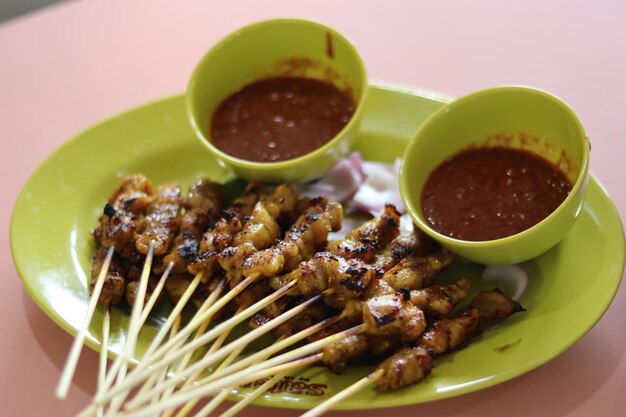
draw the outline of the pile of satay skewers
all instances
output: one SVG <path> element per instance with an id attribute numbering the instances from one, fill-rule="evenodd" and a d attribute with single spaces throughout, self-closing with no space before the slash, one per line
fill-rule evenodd
<path id="1" fill-rule="evenodd" d="M 165 184 L 154 189 L 150 181 L 142 175 L 126 176 L 108 201 L 93 233 L 98 248 L 92 263 L 92 296 L 84 324 L 71 350 L 56 394 L 61 398 L 66 395 L 90 321 L 98 300 L 104 309 L 99 384 L 93 401 L 79 416 L 169 416 L 209 416 L 235 387 L 266 377 L 266 381 L 222 415 L 232 416 L 259 396 L 290 371 L 320 362 L 336 373 L 342 372 L 352 358 L 369 354 L 384 359 L 371 374 L 305 414 L 309 417 L 321 414 L 341 400 L 373 383 L 381 391 L 393 390 L 417 383 L 428 375 L 433 365 L 432 357 L 449 352 L 481 332 L 485 326 L 524 309 L 497 289 L 480 293 L 472 299 L 467 310 L 450 317 L 452 310 L 469 295 L 469 281 L 462 277 L 447 285 L 433 284 L 439 272 L 452 262 L 453 256 L 415 228 L 408 233 L 400 233 L 400 215 L 393 205 L 387 205 L 383 213 L 346 234 L 345 238 L 328 242 L 330 234 L 342 228 L 343 212 L 341 204 L 326 197 L 304 198 L 288 184 L 272 187 L 253 181 L 228 205 L 223 186 L 205 179 L 194 183 L 184 197 L 178 184 Z M 132 307 L 125 347 L 106 370 L 107 339 L 111 306 L 126 302 Z M 141 328 L 165 292 L 174 306 L 135 368 L 129 371 Z M 272 331 L 276 339 L 270 346 L 247 356 L 241 354 L 249 343 Z M 252 330 L 231 342 L 229 336 L 234 327 L 247 320 Z M 187 305 L 195 305 L 195 313 L 189 321 L 181 319 Z M 196 404 L 202 399 L 211 397 L 200 410 Z"/>

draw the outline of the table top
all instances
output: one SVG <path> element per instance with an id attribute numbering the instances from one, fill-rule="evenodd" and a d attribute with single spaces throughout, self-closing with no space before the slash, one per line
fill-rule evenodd
<path id="1" fill-rule="evenodd" d="M 189 1 L 184 3 L 160 1 L 93 1 L 67 2 L 0 24 L 0 126 L 4 150 L 0 155 L 0 171 L 4 184 L 0 208 L 0 233 L 4 238 L 0 254 L 0 317 L 0 398 L 4 415 L 16 417 L 42 415 L 50 417 L 73 415 L 87 404 L 96 384 L 97 354 L 85 348 L 67 401 L 55 400 L 53 393 L 72 340 L 35 305 L 22 286 L 11 258 L 8 240 L 11 211 L 22 185 L 47 155 L 73 135 L 104 118 L 147 101 L 182 92 L 198 59 L 215 41 L 244 24 L 271 17 L 292 16 L 311 18 L 333 26 L 352 40 L 362 53 L 371 79 L 457 96 L 485 87 L 506 84 L 532 85 L 551 92 L 567 101 L 581 117 L 592 143 L 591 172 L 606 186 L 622 218 L 626 218 L 626 192 L 623 186 L 623 160 L 626 144 L 621 131 L 626 100 L 626 25 L 622 24 L 626 3 L 614 1 L 593 4 L 569 1 L 412 1 L 376 2 L 319 0 L 315 2 L 253 1 Z M 626 409 L 626 291 L 622 286 L 607 313 L 585 337 L 557 358 L 527 374 L 491 388 L 447 400 L 389 410 L 358 411 L 360 417 L 405 413 L 409 415 L 554 416 L 618 416 Z M 267 408 L 249 407 L 241 416 L 270 412 Z M 296 416 L 297 410 L 271 410 L 273 416 Z M 333 414 L 357 415 L 357 411 Z"/>

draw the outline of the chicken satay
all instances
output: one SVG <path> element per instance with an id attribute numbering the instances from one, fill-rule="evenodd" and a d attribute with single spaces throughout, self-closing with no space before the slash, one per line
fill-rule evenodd
<path id="1" fill-rule="evenodd" d="M 372 262 L 380 251 L 399 235 L 400 215 L 394 205 L 386 203 L 384 213 L 380 216 L 375 218 L 348 233 L 343 240 L 334 241 L 329 243 L 328 248 L 328 252 L 342 257 L 346 259 L 360 259 L 365 262 Z"/>
<path id="2" fill-rule="evenodd" d="M 413 232 L 406 234 L 402 234 L 393 239 L 382 251 L 376 255 L 373 264 L 386 271 L 390 269 L 400 261 L 411 256 L 418 257 L 423 257 L 431 254 L 437 246 L 431 238 L 415 226 Z"/>
<path id="3" fill-rule="evenodd" d="M 266 186 L 261 183 L 252 180 L 246 187 L 242 195 L 237 198 L 230 207 L 222 211 L 222 217 L 210 228 L 203 235 L 199 243 L 198 254 L 194 260 L 190 262 L 187 268 L 190 273 L 194 275 L 204 271 L 206 277 L 210 277 L 219 268 L 216 259 L 216 255 L 231 245 L 234 237 L 242 228 L 246 219 L 252 212 L 256 204 L 259 200 L 267 191 Z"/>
<path id="4" fill-rule="evenodd" d="M 139 280 L 134 280 L 128 282 L 126 286 L 125 293 L 125 297 L 127 302 L 129 306 L 133 306 L 137 297 L 139 289 Z M 159 279 L 151 276 L 148 280 L 144 301 L 144 305 L 148 302 L 151 296 L 159 281 Z M 163 294 L 159 294 L 157 300 L 157 304 L 161 299 Z"/>
<path id="5" fill-rule="evenodd" d="M 426 322 L 424 313 L 410 302 L 410 297 L 406 297 L 406 294 L 396 294 L 392 295 L 384 295 L 367 300 L 363 309 L 363 322 L 366 327 L 365 333 L 370 335 L 387 336 L 399 335 L 402 340 L 406 342 L 410 342 L 416 340 L 422 333 L 426 327 Z"/>
<path id="6" fill-rule="evenodd" d="M 452 283 L 444 286 L 434 285 L 423 289 L 410 291 L 406 288 L 401 288 L 399 292 L 405 297 L 409 297 L 412 304 L 429 315 L 441 316 L 447 314 L 462 301 L 466 298 L 470 287 L 469 281 L 465 278 L 461 277 Z M 378 279 L 371 282 L 361 299 L 354 299 L 347 302 L 341 313 L 342 321 L 347 329 L 359 323 L 362 318 L 363 307 L 368 299 L 388 295 L 396 294 L 395 290 L 385 282 L 384 279 Z"/>
<path id="7" fill-rule="evenodd" d="M 470 303 L 470 308 L 478 309 L 481 328 L 484 327 L 494 321 L 506 318 L 515 313 L 525 311 L 525 309 L 516 301 L 506 296 L 499 288 L 487 291 L 484 291 L 475 296 Z"/>
<path id="8" fill-rule="evenodd" d="M 296 268 L 300 262 L 311 258 L 321 246 L 325 244 L 329 233 L 340 229 L 343 215 L 343 211 L 340 204 L 330 199 L 321 197 L 311 200 L 311 205 L 298 219 L 292 227 L 287 231 L 284 239 L 270 248 L 255 253 L 244 261 L 243 275 L 252 278 L 276 276 L 282 272 L 289 272 Z"/>
<path id="9" fill-rule="evenodd" d="M 417 383 L 426 377 L 432 369 L 432 358 L 426 350 L 420 347 L 407 347 L 399 350 L 380 364 L 376 369 L 382 371 L 382 375 L 376 382 L 378 390 L 383 391 L 395 390 Z"/>
<path id="10" fill-rule="evenodd" d="M 367 335 L 361 334 L 352 335 L 326 346 L 322 349 L 322 361 L 327 368 L 332 372 L 338 374 L 344 371 L 347 366 L 349 359 L 362 355 L 368 352 L 369 346 Z"/>
<path id="11" fill-rule="evenodd" d="M 116 252 L 125 258 L 131 258 L 135 251 L 135 242 L 140 221 L 152 193 L 152 184 L 147 178 L 141 175 L 133 175 L 122 178 L 119 186 L 109 199 L 104 208 L 103 214 L 99 219 L 99 226 L 93 230 L 93 235 L 98 244 L 106 248 L 115 247 Z"/>
<path id="12" fill-rule="evenodd" d="M 166 254 L 178 230 L 180 223 L 180 219 L 178 216 L 182 203 L 180 187 L 176 184 L 166 184 L 159 187 L 151 197 L 146 209 L 146 213 L 140 226 L 135 244 L 137 251 L 142 254 L 146 255 L 151 244 L 154 244 L 154 256 L 160 256 Z"/>
<path id="13" fill-rule="evenodd" d="M 493 321 L 505 318 L 517 312 L 524 311 L 521 305 L 507 297 L 498 289 L 480 292 L 471 302 L 469 309 L 453 318 L 442 318 L 432 321 L 417 341 L 418 345 L 423 347 L 433 354 L 441 354 L 454 349 L 481 331 L 487 325 Z"/>
<path id="14" fill-rule="evenodd" d="M 220 218 L 225 196 L 223 186 L 207 179 L 203 179 L 194 183 L 190 188 L 183 202 L 184 213 L 180 217 L 180 224 L 179 231 L 168 254 L 164 256 L 162 263 L 163 269 L 171 264 L 173 273 L 182 273 L 186 272 L 188 264 L 198 256 L 199 242 L 202 232 L 212 225 Z"/>
<path id="15" fill-rule="evenodd" d="M 410 256 L 399 261 L 395 266 L 385 273 L 383 280 L 396 291 L 402 288 L 406 288 L 410 290 L 414 290 L 429 286 L 442 269 L 449 265 L 454 260 L 454 255 L 443 248 L 426 257 L 420 257 Z"/>
<path id="16" fill-rule="evenodd" d="M 308 307 L 306 310 L 281 325 L 276 329 L 275 334 L 277 339 L 288 337 L 306 329 L 333 315 L 334 310 L 329 308 L 324 302 L 317 302 Z M 298 303 L 304 301 L 304 299 L 300 299 Z"/>
<path id="17" fill-rule="evenodd" d="M 126 272 L 122 264 L 122 260 L 118 254 L 114 253 L 107 272 L 99 298 L 99 302 L 105 306 L 116 305 L 123 299 L 126 283 Z M 93 292 L 93 288 L 99 275 L 108 252 L 107 248 L 100 247 L 92 258 L 91 269 L 91 275 L 90 292 Z"/>
<path id="18" fill-rule="evenodd" d="M 281 231 L 279 220 L 290 215 L 293 211 L 298 199 L 298 194 L 296 190 L 286 185 L 278 185 L 271 194 L 257 203 L 252 213 L 240 232 L 235 235 L 231 246 L 225 249 L 217 256 L 217 260 L 226 273 L 229 284 L 231 288 L 239 284 L 243 278 L 243 265 L 245 260 L 252 255 L 271 246 L 280 237 Z"/>
<path id="19" fill-rule="evenodd" d="M 450 313 L 455 306 L 466 298 L 470 287 L 470 283 L 466 278 L 460 277 L 452 283 L 445 285 L 434 285 L 422 289 L 410 291 L 410 299 L 412 304 L 421 309 L 428 315 L 442 316 Z M 405 291 L 409 291 L 407 288 Z"/>
<path id="20" fill-rule="evenodd" d="M 297 290 L 307 298 L 321 293 L 325 304 L 335 308 L 341 308 L 350 300 L 359 298 L 372 279 L 381 274 L 379 270 L 372 266 L 365 263 L 358 259 L 347 259 L 324 252 L 319 252 L 310 260 L 302 263 L 295 274 L 297 278 Z"/>

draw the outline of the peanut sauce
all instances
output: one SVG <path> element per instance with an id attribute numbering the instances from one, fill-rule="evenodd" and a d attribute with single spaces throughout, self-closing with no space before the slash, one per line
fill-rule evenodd
<path id="1" fill-rule="evenodd" d="M 253 82 L 225 99 L 214 113 L 210 128 L 212 143 L 222 151 L 238 158 L 259 162 L 272 162 L 290 159 L 304 155 L 320 147 L 337 135 L 349 121 L 355 109 L 354 100 L 348 95 L 329 83 L 314 79 L 294 77 L 276 77 Z"/>
<path id="2" fill-rule="evenodd" d="M 565 199 L 572 188 L 572 184 L 556 166 L 539 156 L 526 151 L 501 147 L 492 148 L 475 148 L 463 151 L 449 158 L 432 171 L 426 182 L 421 197 L 422 212 L 425 218 L 434 229 L 443 234 L 456 239 L 472 241 L 484 241 L 502 238 L 516 234 L 529 228 L 538 223 L 554 211 Z"/>

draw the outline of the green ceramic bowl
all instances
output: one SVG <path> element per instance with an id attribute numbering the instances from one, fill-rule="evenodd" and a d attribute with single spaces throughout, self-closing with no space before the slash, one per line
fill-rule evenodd
<path id="1" fill-rule="evenodd" d="M 188 87 L 186 100 L 188 117 L 197 136 L 212 155 L 224 164 L 231 167 L 240 177 L 275 182 L 306 182 L 320 177 L 350 151 L 362 117 L 364 103 L 367 92 L 367 77 L 363 62 L 354 46 L 338 32 L 320 23 L 298 19 L 272 19 L 247 26 L 229 35 L 214 46 L 202 59 L 194 71 Z M 319 79 L 331 83 L 341 90 L 349 93 L 355 101 L 355 112 L 346 126 L 332 139 L 323 146 L 303 156 L 284 161 L 267 163 L 253 162 L 237 158 L 221 151 L 211 143 L 210 124 L 214 111 L 227 96 L 256 80 L 274 76 L 294 76 Z"/>
<path id="2" fill-rule="evenodd" d="M 540 90 L 523 87 L 497 87 L 478 91 L 451 102 L 432 115 L 418 130 L 411 140 L 404 154 L 400 178 L 401 193 L 407 210 L 419 227 L 445 247 L 472 261 L 485 264 L 514 264 L 536 257 L 557 244 L 566 234 L 580 213 L 584 191 L 588 181 L 589 145 L 583 126 L 574 111 L 558 98 Z M 531 228 L 510 237 L 487 241 L 467 241 L 450 238 L 435 231 L 423 217 L 420 200 L 425 181 L 434 168 L 450 156 L 470 146 L 505 146 L 522 149 L 536 153 L 560 167 L 574 185 L 568 197 L 552 214 Z"/>

